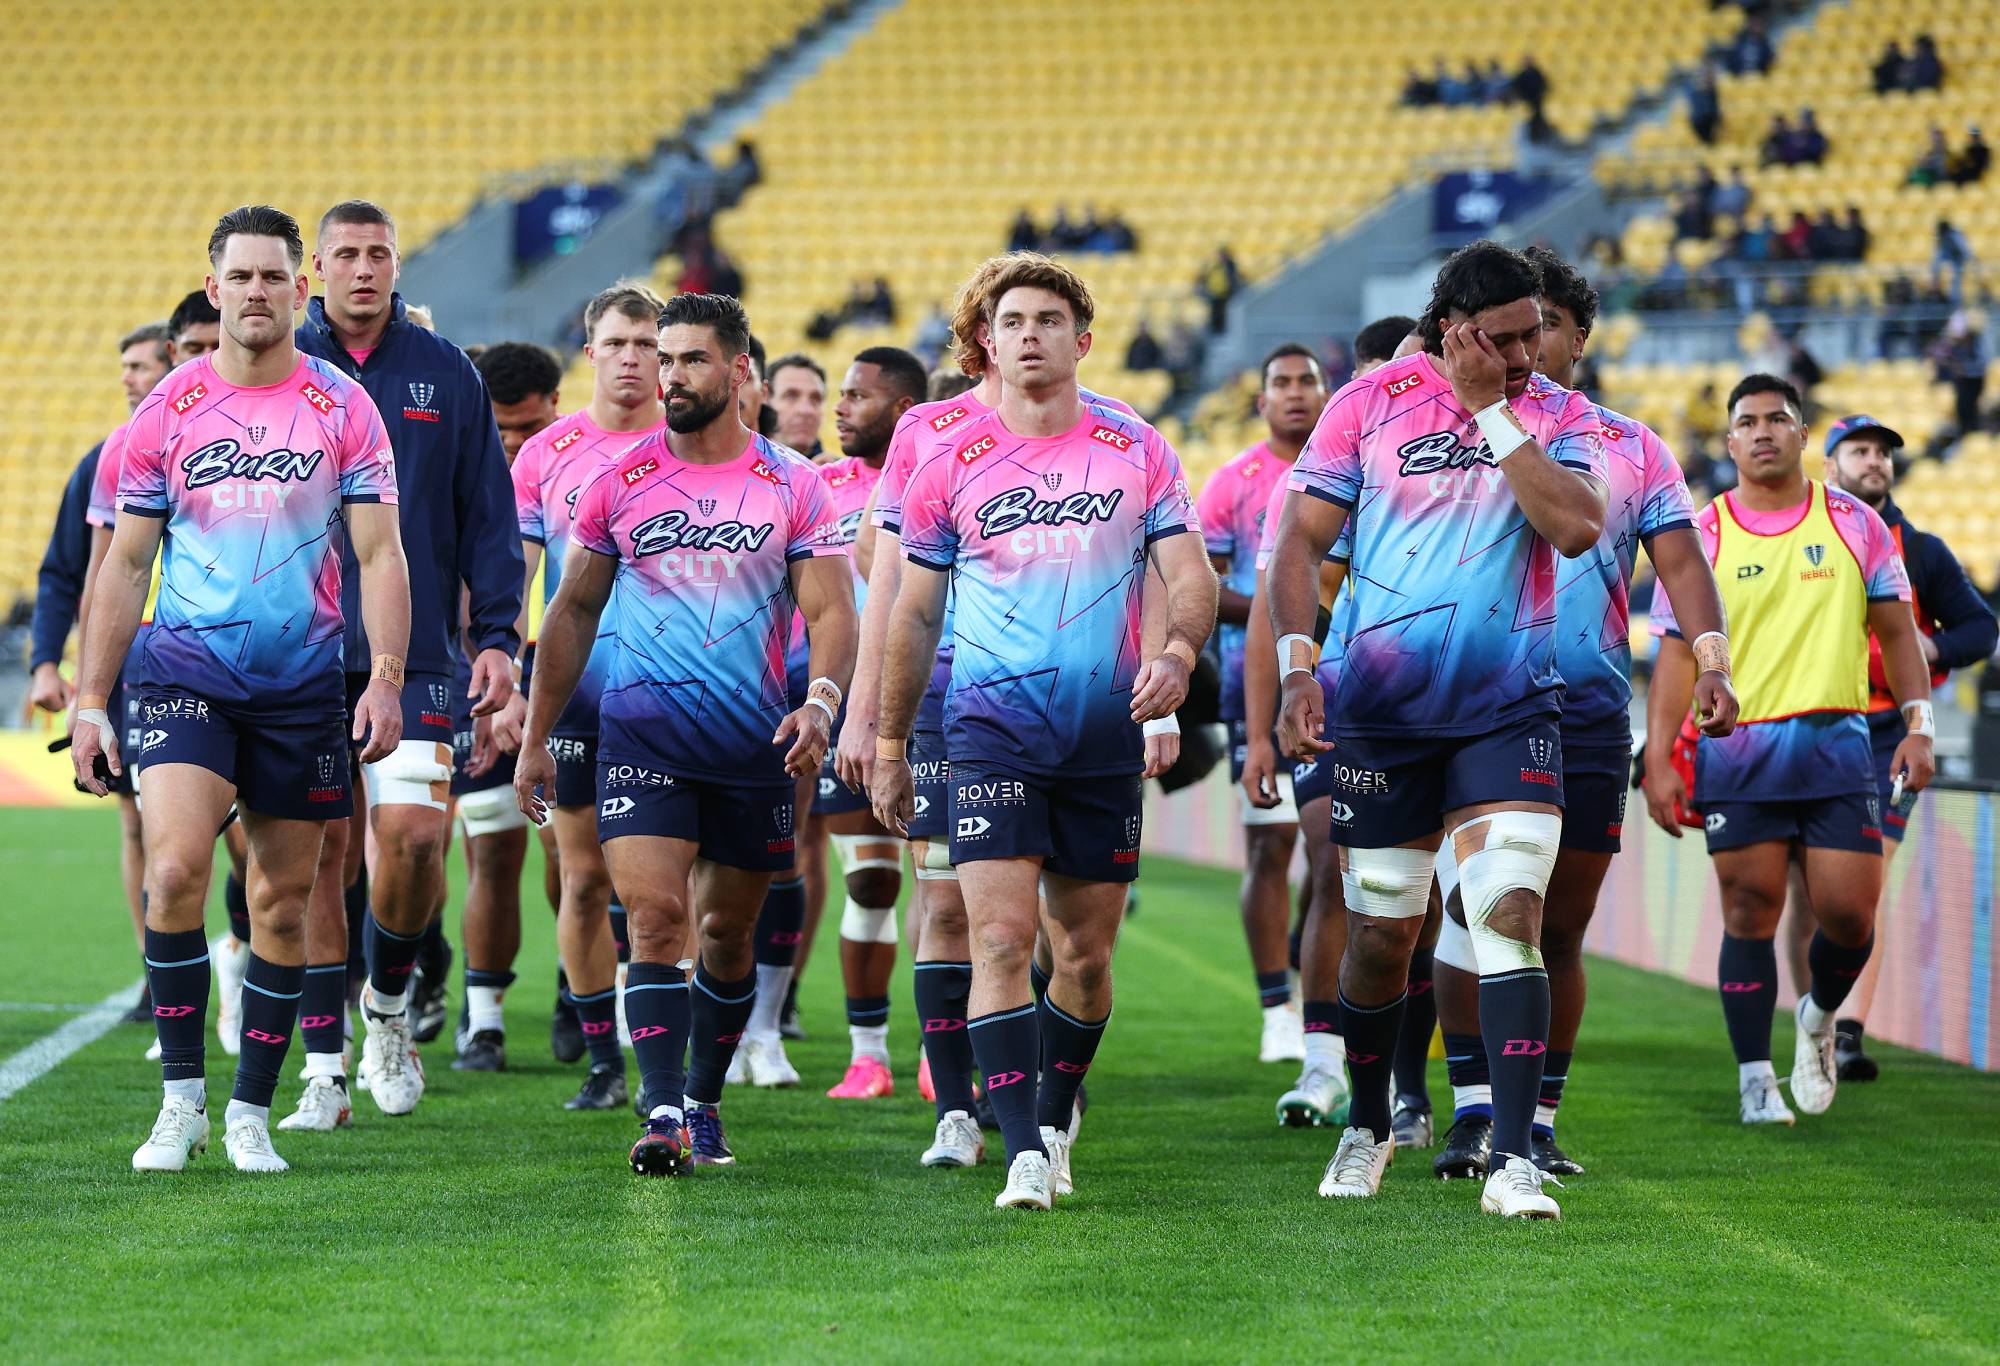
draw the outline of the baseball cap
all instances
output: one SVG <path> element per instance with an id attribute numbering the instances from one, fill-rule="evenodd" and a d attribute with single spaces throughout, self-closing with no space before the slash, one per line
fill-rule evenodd
<path id="1" fill-rule="evenodd" d="M 1841 418 L 1832 425 L 1828 432 L 1825 445 L 1825 454 L 1830 455 L 1842 441 L 1869 432 L 1879 433 L 1892 449 L 1899 449 L 1905 444 L 1901 435 L 1885 424 L 1865 414 L 1856 414 Z"/>

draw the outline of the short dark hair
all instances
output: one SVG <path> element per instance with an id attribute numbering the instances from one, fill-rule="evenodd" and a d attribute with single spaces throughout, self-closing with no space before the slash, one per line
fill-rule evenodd
<path id="1" fill-rule="evenodd" d="M 1406 315 L 1390 315 L 1371 322 L 1359 330 L 1354 338 L 1352 348 L 1355 361 L 1359 364 L 1363 363 L 1386 362 L 1394 358 L 1397 350 L 1403 342 L 1418 326 L 1416 320 Z"/>
<path id="2" fill-rule="evenodd" d="M 125 350 L 135 345 L 150 342 L 155 345 L 158 360 L 164 364 L 171 364 L 171 345 L 172 335 L 167 324 L 155 322 L 143 325 L 128 332 L 118 343 L 118 350 L 121 356 Z"/>
<path id="3" fill-rule="evenodd" d="M 974 377 L 954 368 L 940 367 L 929 375 L 927 391 L 928 401 L 937 402 L 955 397 L 975 387 L 978 382 Z"/>
<path id="4" fill-rule="evenodd" d="M 212 266 L 218 265 L 230 236 L 279 237 L 284 241 L 293 270 L 297 271 L 304 262 L 304 247 L 298 223 L 293 217 L 268 204 L 234 208 L 219 219 L 209 238 L 208 255 Z"/>
<path id="5" fill-rule="evenodd" d="M 712 329 L 725 356 L 732 358 L 749 350 L 751 338 L 749 320 L 741 304 L 734 296 L 703 293 L 679 293 L 668 300 L 658 319 L 661 329 L 681 325 L 707 326 Z"/>
<path id="6" fill-rule="evenodd" d="M 374 226 L 385 227 L 392 242 L 396 239 L 396 226 L 392 216 L 375 203 L 361 199 L 350 199 L 335 204 L 322 215 L 316 231 L 316 239 L 323 239 L 329 227 L 337 225 Z"/>
<path id="7" fill-rule="evenodd" d="M 1418 327 L 1426 351 L 1440 355 L 1445 317 L 1454 312 L 1470 316 L 1525 298 L 1539 298 L 1540 273 L 1522 254 L 1489 239 L 1479 239 L 1452 253 L 1440 269 Z"/>
<path id="8" fill-rule="evenodd" d="M 1269 368 L 1277 360 L 1291 356 L 1300 356 L 1309 360 L 1317 374 L 1324 380 L 1325 370 L 1323 362 L 1311 348 L 1300 342 L 1288 341 L 1275 347 L 1263 358 L 1258 370 L 1260 387 L 1269 380 Z"/>
<path id="9" fill-rule="evenodd" d="M 1804 416 L 1803 399 L 1797 387 L 1787 380 L 1771 374 L 1758 372 L 1746 376 L 1735 385 L 1728 396 L 1725 412 L 1731 416 L 1741 399 L 1753 395 L 1767 393 L 1780 394 L 1795 416 L 1803 422 Z"/>
<path id="10" fill-rule="evenodd" d="M 206 324 L 220 324 L 220 312 L 209 302 L 205 290 L 195 290 L 186 295 L 174 309 L 166 325 L 171 338 L 179 338 L 189 327 Z"/>
<path id="11" fill-rule="evenodd" d="M 563 370 L 556 357 L 543 346 L 521 341 L 505 341 L 483 348 L 473 362 L 485 384 L 492 402 L 508 406 L 538 395 L 553 395 L 559 391 Z"/>
<path id="12" fill-rule="evenodd" d="M 608 313 L 615 312 L 633 321 L 649 320 L 657 322 L 664 305 L 657 293 L 644 281 L 635 279 L 622 279 L 596 294 L 587 304 L 584 314 L 585 340 L 594 340 L 595 328 Z"/>
<path id="13" fill-rule="evenodd" d="M 876 346 L 864 349 L 854 357 L 854 363 L 876 365 L 897 396 L 907 396 L 915 402 L 925 401 L 929 378 L 921 361 L 913 354 L 905 349 L 889 346 Z"/>
<path id="14" fill-rule="evenodd" d="M 1522 253 L 1541 275 L 1541 295 L 1569 313 L 1582 333 L 1588 334 L 1593 330 L 1599 304 L 1598 293 L 1581 271 L 1549 247 L 1536 243 Z"/>
<path id="15" fill-rule="evenodd" d="M 754 372 L 759 382 L 765 382 L 768 378 L 766 367 L 767 350 L 761 340 L 753 334 L 748 337 L 746 349 L 751 357 Z M 665 323 L 663 316 L 662 327 Z"/>
<path id="16" fill-rule="evenodd" d="M 790 352 L 782 355 L 771 361 L 763 371 L 764 377 L 767 383 L 775 384 L 775 375 L 784 369 L 794 367 L 806 368 L 818 376 L 823 386 L 830 382 L 826 370 L 815 360 L 802 352 Z"/>

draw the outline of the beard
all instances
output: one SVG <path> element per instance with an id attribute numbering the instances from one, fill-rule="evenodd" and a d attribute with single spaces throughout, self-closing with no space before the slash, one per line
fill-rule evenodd
<path id="1" fill-rule="evenodd" d="M 684 395 L 670 392 L 666 410 L 666 421 L 669 429 L 678 434 L 685 434 L 703 429 L 715 420 L 732 406 L 732 395 L 725 389 L 715 394 L 688 393 Z M 674 407 L 674 399 L 685 397 L 685 406 L 678 408 Z"/>

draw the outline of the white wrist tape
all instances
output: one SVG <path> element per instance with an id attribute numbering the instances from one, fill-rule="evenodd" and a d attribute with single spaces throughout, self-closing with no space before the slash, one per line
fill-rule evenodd
<path id="1" fill-rule="evenodd" d="M 822 698 L 817 696 L 807 696 L 806 705 L 816 707 L 823 711 L 827 717 L 830 725 L 835 719 L 835 709 Z"/>
<path id="2" fill-rule="evenodd" d="M 1309 635 L 1298 633 L 1289 633 L 1277 641 L 1276 652 L 1281 682 L 1295 672 L 1312 672 L 1315 643 Z M 1292 652 L 1295 644 L 1303 645 L 1306 652 L 1302 663 Z"/>
<path id="3" fill-rule="evenodd" d="M 1917 700 L 1903 705 L 1901 709 L 1908 726 L 1908 735 L 1935 738 L 1935 720 L 1933 703 L 1929 700 Z"/>
<path id="4" fill-rule="evenodd" d="M 77 710 L 75 717 L 76 725 L 80 727 L 85 724 L 95 725 L 100 731 L 101 735 L 116 737 L 107 710 L 100 708 L 86 708 Z M 104 742 L 100 738 L 100 746 Z"/>
<path id="5" fill-rule="evenodd" d="M 1515 450 L 1533 439 L 1513 414 L 1504 398 L 1475 414 L 1475 422 L 1496 462 L 1502 461 Z"/>
<path id="6" fill-rule="evenodd" d="M 837 707 L 844 698 L 844 692 L 834 681 L 824 675 L 813 679 L 809 684 L 808 693 L 814 692 L 823 687 L 831 693 L 833 701 Z"/>
<path id="7" fill-rule="evenodd" d="M 1164 717 L 1146 721 L 1142 726 L 1143 737 L 1149 738 L 1160 735 L 1179 735 L 1181 732 L 1177 716 L 1169 715 Z"/>

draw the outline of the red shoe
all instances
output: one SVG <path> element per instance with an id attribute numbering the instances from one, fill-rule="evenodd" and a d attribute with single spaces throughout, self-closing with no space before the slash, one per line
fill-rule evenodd
<path id="1" fill-rule="evenodd" d="M 917 1082 L 920 1095 L 926 1102 L 935 1102 L 936 1096 L 927 1054 L 920 1052 L 920 1063 Z"/>
<path id="2" fill-rule="evenodd" d="M 873 1057 L 862 1057 L 852 1061 L 841 1082 L 827 1092 L 828 1098 L 845 1099 L 864 1099 L 885 1098 L 893 1095 L 894 1083 L 889 1067 Z"/>

